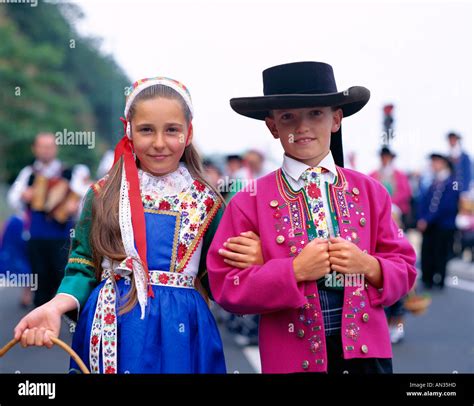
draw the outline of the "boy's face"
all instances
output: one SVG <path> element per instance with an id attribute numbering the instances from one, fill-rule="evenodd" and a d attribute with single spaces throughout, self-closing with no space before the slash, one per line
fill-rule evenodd
<path id="1" fill-rule="evenodd" d="M 279 139 L 287 155 L 310 166 L 316 165 L 328 154 L 330 147 L 331 133 L 336 132 L 340 127 L 343 114 L 341 109 L 333 111 L 331 107 L 315 107 L 307 108 L 276 110 L 272 110 L 272 116 L 265 119 L 267 126 L 275 139 Z"/>

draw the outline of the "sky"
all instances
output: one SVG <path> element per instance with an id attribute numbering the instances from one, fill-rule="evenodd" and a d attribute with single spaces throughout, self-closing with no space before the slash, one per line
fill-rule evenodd
<path id="1" fill-rule="evenodd" d="M 355 152 L 357 168 L 363 173 L 376 168 L 382 137 L 382 106 L 387 103 L 394 103 L 395 136 L 392 146 L 397 155 L 397 166 L 409 170 L 423 170 L 427 165 L 426 156 L 433 151 L 447 152 L 446 133 L 453 130 L 462 134 L 464 148 L 474 156 L 474 145 L 472 133 L 473 12 L 471 2 L 410 2 L 406 1 L 364 2 L 289 0 L 241 0 L 237 1 L 181 0 L 166 1 L 156 0 L 75 0 L 86 16 L 76 25 L 80 34 L 102 38 L 101 51 L 112 55 L 132 81 L 145 77 L 168 76 L 183 82 L 191 91 L 195 112 L 194 126 L 196 147 L 205 155 L 216 153 L 241 153 L 252 147 L 264 152 L 275 167 L 281 163 L 283 151 L 278 141 L 274 140 L 263 122 L 238 115 L 230 108 L 229 99 L 233 97 L 258 96 L 263 94 L 262 71 L 270 66 L 297 61 L 320 61 L 332 64 L 339 92 L 353 85 L 363 85 L 371 90 L 371 100 L 360 112 L 343 120 L 343 136 L 345 152 Z"/>

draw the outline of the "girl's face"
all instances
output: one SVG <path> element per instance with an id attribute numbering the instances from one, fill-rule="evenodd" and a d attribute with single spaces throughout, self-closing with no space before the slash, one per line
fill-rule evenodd
<path id="1" fill-rule="evenodd" d="M 154 175 L 161 176 L 165 175 L 174 171 L 178 168 L 180 160 L 184 152 L 185 147 L 191 143 L 192 139 L 192 131 L 187 140 L 188 128 L 184 113 L 179 102 L 175 100 L 158 97 L 153 99 L 143 100 L 136 103 L 134 115 L 131 121 L 132 137 L 135 152 L 141 169 Z"/>
<path id="2" fill-rule="evenodd" d="M 334 111 L 329 107 L 317 107 L 313 108 L 305 108 L 281 110 L 273 110 L 272 117 L 266 117 L 266 123 L 274 138 L 279 138 L 282 145 L 287 155 L 310 166 L 315 166 L 326 156 L 330 148 L 331 133 L 337 131 L 341 125 L 342 115 L 342 109 Z"/>

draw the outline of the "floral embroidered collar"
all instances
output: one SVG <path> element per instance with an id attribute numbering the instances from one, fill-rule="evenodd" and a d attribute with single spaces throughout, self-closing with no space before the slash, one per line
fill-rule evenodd
<path id="1" fill-rule="evenodd" d="M 194 180 L 184 164 L 182 162 L 176 171 L 163 176 L 155 176 L 140 169 L 138 171 L 140 184 L 140 188 L 142 196 L 152 194 L 157 197 L 159 196 L 163 197 L 165 196 L 176 195 L 185 191 L 193 184 Z"/>

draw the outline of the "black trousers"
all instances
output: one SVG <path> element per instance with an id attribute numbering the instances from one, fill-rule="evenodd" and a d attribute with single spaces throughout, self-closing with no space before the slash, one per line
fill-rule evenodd
<path id="1" fill-rule="evenodd" d="M 328 360 L 328 374 L 393 374 L 392 362 L 392 358 L 368 358 L 344 359 L 342 351 L 342 342 L 340 334 L 337 334 L 326 337 L 326 344 Z"/>
<path id="2" fill-rule="evenodd" d="M 448 230 L 442 229 L 435 225 L 429 225 L 423 234 L 423 238 L 421 252 L 422 281 L 426 287 L 431 288 L 434 284 L 440 287 L 444 287 L 444 282 L 446 271 L 446 264 L 452 253 L 454 236 L 455 230 Z M 434 279 L 434 275 L 438 275 L 439 281 L 435 284 Z"/>
<path id="3" fill-rule="evenodd" d="M 37 307 L 49 301 L 55 294 L 64 275 L 64 270 L 67 263 L 69 251 L 69 240 L 49 240 L 31 239 L 28 243 L 28 251 L 31 265 L 32 273 L 38 275 L 38 288 L 34 293 L 34 305 Z"/>

